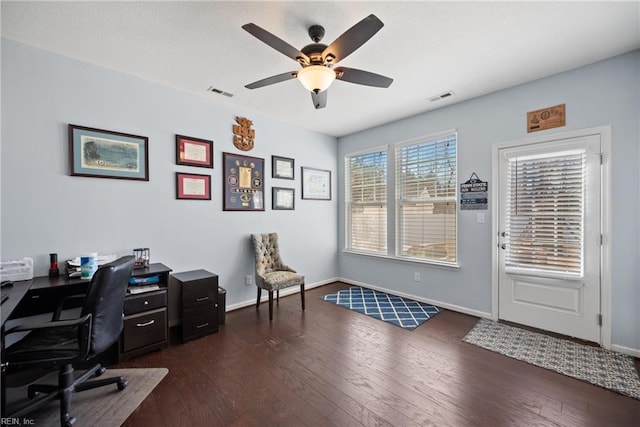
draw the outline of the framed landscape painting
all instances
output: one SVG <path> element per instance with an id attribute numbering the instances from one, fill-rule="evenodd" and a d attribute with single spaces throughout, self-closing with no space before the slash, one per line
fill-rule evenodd
<path id="1" fill-rule="evenodd" d="M 137 180 L 149 181 L 148 160 L 148 137 L 80 126 L 69 124 L 69 151 L 70 175 L 75 176 Z"/>

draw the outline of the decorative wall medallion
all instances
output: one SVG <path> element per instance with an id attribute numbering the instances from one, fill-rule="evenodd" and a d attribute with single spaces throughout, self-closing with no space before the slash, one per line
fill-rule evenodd
<path id="1" fill-rule="evenodd" d="M 254 148 L 255 129 L 251 129 L 253 122 L 245 117 L 236 117 L 237 125 L 233 125 L 233 130 L 234 136 L 233 143 L 235 147 L 243 151 L 249 151 Z"/>

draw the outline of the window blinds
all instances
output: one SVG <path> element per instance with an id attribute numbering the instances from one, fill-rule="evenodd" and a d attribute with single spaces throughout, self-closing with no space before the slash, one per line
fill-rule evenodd
<path id="1" fill-rule="evenodd" d="M 447 263 L 455 263 L 457 259 L 457 207 L 456 194 L 457 176 L 456 153 L 457 137 L 454 133 L 417 143 L 405 144 L 396 147 L 396 244 L 396 255 Z"/>
<path id="2" fill-rule="evenodd" d="M 508 159 L 507 203 L 508 209 L 506 225 L 508 232 L 509 242 L 506 249 L 506 267 L 522 268 L 579 274 L 583 272 L 583 209 L 585 189 L 584 184 L 586 169 L 585 152 L 575 152 L 555 153 L 551 156 L 539 157 L 531 156 Z"/>
<path id="3" fill-rule="evenodd" d="M 383 254 L 387 254 L 387 154 L 385 150 L 351 156 L 345 159 L 345 173 L 347 185 L 347 212 L 349 228 L 347 239 L 347 249 Z"/>

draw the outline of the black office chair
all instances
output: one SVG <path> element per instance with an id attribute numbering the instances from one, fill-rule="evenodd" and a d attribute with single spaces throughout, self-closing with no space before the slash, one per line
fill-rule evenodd
<path id="1" fill-rule="evenodd" d="M 31 384 L 28 388 L 28 395 L 30 399 L 38 398 L 9 416 L 14 417 L 21 417 L 55 399 L 60 399 L 60 422 L 63 427 L 72 426 L 76 419 L 70 415 L 70 404 L 73 393 L 115 383 L 119 390 L 124 390 L 128 382 L 122 377 L 117 377 L 88 381 L 89 377 L 101 375 L 106 370 L 98 363 L 74 380 L 74 364 L 84 363 L 107 349 L 119 339 L 123 326 L 123 316 L 124 300 L 129 279 L 132 273 L 134 261 L 134 256 L 125 256 L 111 263 L 102 266 L 95 272 L 86 294 L 81 296 L 84 300 L 79 318 L 71 320 L 60 320 L 61 306 L 55 311 L 52 321 L 43 324 L 18 326 L 7 331 L 7 334 L 18 332 L 31 331 L 28 335 L 6 350 L 6 359 L 9 371 L 36 368 L 53 368 L 59 370 L 58 385 Z"/>

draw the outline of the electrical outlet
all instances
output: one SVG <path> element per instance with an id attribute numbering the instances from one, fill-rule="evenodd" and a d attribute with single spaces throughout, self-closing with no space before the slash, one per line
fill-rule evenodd
<path id="1" fill-rule="evenodd" d="M 419 272 L 415 272 L 414 275 L 414 280 L 417 282 L 421 281 L 420 280 L 420 274 Z"/>
<path id="2" fill-rule="evenodd" d="M 251 275 L 247 275 L 245 278 L 245 285 L 252 285 L 253 283 L 253 277 Z"/>

